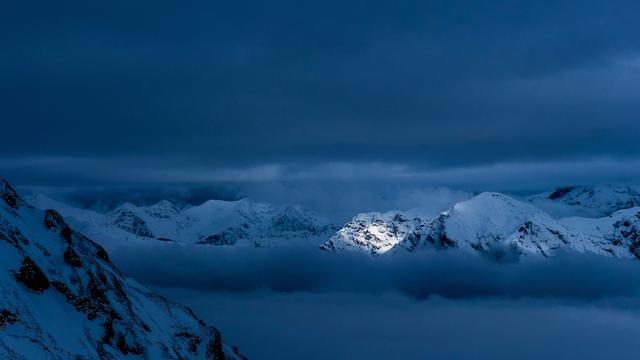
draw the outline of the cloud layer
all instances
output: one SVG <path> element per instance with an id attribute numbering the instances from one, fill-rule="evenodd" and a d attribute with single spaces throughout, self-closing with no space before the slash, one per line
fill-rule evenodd
<path id="1" fill-rule="evenodd" d="M 420 254 L 387 258 L 372 258 L 355 254 L 331 254 L 316 250 L 290 249 L 248 249 L 193 247 L 168 245 L 121 249 L 113 254 L 115 261 L 125 272 L 143 282 L 162 287 L 178 287 L 214 291 L 248 292 L 264 289 L 280 292 L 346 292 L 376 294 L 392 291 L 402 293 L 412 298 L 423 299 L 434 295 L 452 298 L 503 297 L 550 297 L 592 299 L 615 296 L 640 296 L 640 274 L 637 261 L 573 254 L 562 255 L 549 259 L 535 259 L 507 264 L 497 264 L 479 257 L 448 253 Z"/>
<path id="2" fill-rule="evenodd" d="M 286 1 L 193 2 L 187 6 L 179 2 L 112 1 L 104 5 L 71 0 L 60 5 L 38 0 L 12 3 L 4 9 L 0 29 L 7 40 L 0 51 L 1 97 L 5 100 L 1 115 L 12 131 L 0 144 L 5 156 L 140 157 L 162 161 L 170 156 L 189 166 L 217 167 L 250 166 L 307 161 L 385 162 L 424 161 L 446 167 L 565 158 L 609 156 L 616 158 L 640 155 L 636 140 L 639 88 L 637 2 L 627 0 L 608 5 L 598 1 L 477 2 L 468 0 L 391 2 L 385 1 Z M 90 163 L 81 165 L 97 174 L 119 175 L 98 169 Z M 148 176 L 163 175 L 150 170 Z"/>
<path id="3" fill-rule="evenodd" d="M 633 358 L 640 348 L 636 340 L 639 336 L 640 304 L 636 299 L 594 302 L 518 299 L 478 299 L 450 300 L 438 298 L 416 301 L 394 293 L 379 295 L 347 293 L 227 293 L 193 290 L 158 288 L 161 292 L 193 308 L 198 315 L 215 324 L 252 359 L 352 359 L 356 358 L 377 359 L 401 358 L 406 359 L 500 359 L 587 358 L 594 359 Z"/>

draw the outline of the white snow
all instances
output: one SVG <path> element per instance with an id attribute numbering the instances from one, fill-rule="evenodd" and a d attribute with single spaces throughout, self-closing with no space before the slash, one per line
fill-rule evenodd
<path id="1" fill-rule="evenodd" d="M 527 197 L 528 201 L 544 210 L 553 216 L 559 218 L 572 216 L 593 217 L 601 217 L 610 215 L 619 210 L 640 206 L 640 193 L 630 187 L 610 185 L 601 185 L 597 186 L 570 186 L 557 188 L 551 191 Z"/>
<path id="2" fill-rule="evenodd" d="M 488 255 L 497 259 L 513 259 L 523 256 L 552 256 L 557 251 L 570 251 L 628 258 L 636 257 L 633 251 L 634 244 L 640 241 L 640 208 L 633 208 L 619 211 L 608 217 L 596 218 L 573 217 L 562 219 L 554 219 L 543 211 L 529 203 L 517 200 L 503 194 L 486 192 L 480 194 L 469 200 L 458 203 L 449 210 L 433 218 L 408 218 L 400 212 L 360 214 L 342 228 L 322 247 L 326 250 L 335 251 L 357 250 L 375 255 L 392 254 L 403 252 L 453 250 Z"/>
<path id="3" fill-rule="evenodd" d="M 29 198 L 35 206 L 42 209 L 53 208 L 60 212 L 71 225 L 109 249 L 113 249 L 123 245 L 165 241 L 173 241 L 185 244 L 198 244 L 247 246 L 254 247 L 270 247 L 282 245 L 318 246 L 329 238 L 337 228 L 330 221 L 299 206 L 277 206 L 256 202 L 246 199 L 235 201 L 209 200 L 200 205 L 188 207 L 182 210 L 165 200 L 149 206 L 138 206 L 132 203 L 124 203 L 106 214 L 78 208 L 50 199 L 43 195 L 35 194 Z"/>
<path id="4" fill-rule="evenodd" d="M 54 207 L 84 233 L 110 249 L 129 243 L 141 244 L 162 241 L 174 241 L 186 245 L 206 244 L 211 246 L 270 247 L 293 245 L 315 247 L 330 251 L 356 251 L 376 255 L 418 251 L 435 251 L 456 249 L 464 252 L 486 254 L 499 259 L 517 258 L 524 255 L 552 256 L 558 249 L 621 257 L 633 257 L 636 238 L 633 228 L 637 209 L 632 207 L 640 198 L 632 189 L 612 186 L 572 187 L 533 196 L 521 201 L 500 193 L 486 192 L 456 204 L 448 210 L 435 216 L 398 211 L 357 214 L 350 222 L 339 228 L 321 217 L 298 206 L 274 206 L 245 199 L 237 201 L 210 200 L 200 205 L 179 209 L 166 200 L 147 207 L 126 203 L 106 214 L 80 209 L 39 196 L 32 198 L 38 207 Z M 550 208 L 557 210 L 562 207 L 564 214 L 585 214 L 589 216 L 557 217 L 563 211 L 545 212 Z M 625 229 L 623 225 L 628 219 L 631 229 Z"/>

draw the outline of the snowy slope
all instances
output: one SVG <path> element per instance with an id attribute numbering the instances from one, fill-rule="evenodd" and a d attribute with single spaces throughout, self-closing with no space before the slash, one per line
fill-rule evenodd
<path id="1" fill-rule="evenodd" d="M 30 197 L 37 208 L 55 208 L 73 225 L 80 231 L 91 237 L 108 248 L 112 248 L 125 244 L 137 244 L 158 241 L 175 241 L 187 244 L 228 245 L 258 247 L 270 247 L 282 245 L 297 245 L 318 246 L 329 238 L 338 228 L 321 217 L 298 206 L 276 206 L 251 201 L 247 199 L 232 201 L 210 200 L 198 206 L 192 206 L 181 210 L 166 200 L 150 206 L 140 206 L 130 203 L 123 204 L 106 214 L 100 214 L 92 211 L 77 208 L 49 199 L 41 194 Z"/>
<path id="2" fill-rule="evenodd" d="M 25 202 L 7 182 L 0 181 L 0 318 L 0 357 L 13 359 L 242 359 L 237 350 L 223 343 L 219 330 L 207 326 L 188 309 L 170 302 L 123 275 L 110 261 L 107 253 L 103 248 L 68 226 L 59 214 L 52 210 L 40 211 Z"/>
<path id="3" fill-rule="evenodd" d="M 570 186 L 557 188 L 551 191 L 531 196 L 526 199 L 555 217 L 579 216 L 594 217 L 601 217 L 610 215 L 619 210 L 640 206 L 640 193 L 629 187 L 606 185 L 598 186 Z"/>
<path id="4" fill-rule="evenodd" d="M 557 220 L 532 205 L 498 193 L 483 193 L 473 198 L 459 203 L 449 210 L 431 219 L 414 218 L 410 220 L 398 213 L 393 215 L 363 214 L 357 216 L 324 245 L 323 249 L 332 251 L 357 250 L 373 254 L 393 254 L 424 251 L 458 251 L 483 255 L 498 260 L 516 259 L 522 256 L 553 256 L 557 250 L 630 258 L 637 257 L 640 238 L 640 208 L 621 210 L 609 217 L 599 218 L 582 218 L 576 217 Z"/>

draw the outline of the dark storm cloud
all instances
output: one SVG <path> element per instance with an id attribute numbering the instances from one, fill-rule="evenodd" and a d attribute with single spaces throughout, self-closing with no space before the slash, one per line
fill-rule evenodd
<path id="1" fill-rule="evenodd" d="M 637 15 L 640 5 L 634 1 L 605 2 L 593 1 L 417 1 L 227 2 L 113 1 L 108 3 L 69 1 L 62 3 L 23 1 L 6 4 L 2 11 L 0 61 L 3 137 L 0 147 L 5 156 L 140 157 L 161 162 L 169 156 L 176 162 L 209 166 L 331 160 L 353 161 L 421 162 L 449 166 L 465 164 L 597 156 L 638 156 L 639 68 Z"/>

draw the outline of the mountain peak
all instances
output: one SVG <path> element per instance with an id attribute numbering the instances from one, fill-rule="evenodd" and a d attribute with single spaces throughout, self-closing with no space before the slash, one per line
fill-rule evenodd
<path id="1" fill-rule="evenodd" d="M 549 192 L 544 193 L 531 196 L 526 198 L 532 203 L 553 214 L 571 214 L 572 208 L 576 215 L 595 217 L 608 216 L 619 210 L 640 206 L 640 193 L 629 186 L 605 185 L 598 185 L 596 186 L 567 186 L 559 187 Z"/>
<path id="2" fill-rule="evenodd" d="M 168 208 L 178 210 L 178 209 L 174 204 L 167 200 L 161 200 L 156 203 L 152 205 L 151 206 L 151 207 L 164 208 Z"/>
<path id="3" fill-rule="evenodd" d="M 418 217 L 411 219 L 401 212 L 397 211 L 393 211 L 382 214 L 378 212 L 366 213 L 362 213 L 357 215 L 349 222 L 336 232 L 337 233 L 319 248 L 329 251 L 361 251 L 374 255 L 379 255 L 384 254 L 424 225 L 424 221 Z"/>
<path id="4" fill-rule="evenodd" d="M 137 205 L 131 202 L 124 202 L 116 207 L 108 213 L 114 214 L 122 212 L 123 211 L 136 211 L 140 208 Z"/>
<path id="5" fill-rule="evenodd" d="M 180 212 L 178 208 L 168 200 L 162 200 L 144 209 L 149 215 L 161 218 L 168 218 L 174 216 Z"/>
<path id="6" fill-rule="evenodd" d="M 455 204 L 449 212 L 452 217 L 459 216 L 463 216 L 468 219 L 473 218 L 484 224 L 490 223 L 499 226 L 503 226 L 510 222 L 518 221 L 541 211 L 530 204 L 515 199 L 501 193 L 489 192 L 484 192 L 472 198 Z"/>

